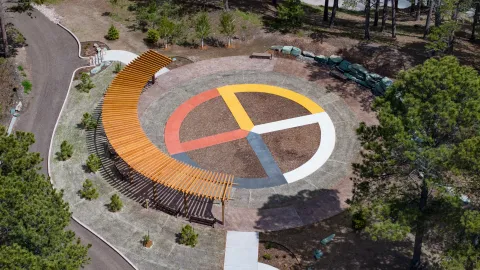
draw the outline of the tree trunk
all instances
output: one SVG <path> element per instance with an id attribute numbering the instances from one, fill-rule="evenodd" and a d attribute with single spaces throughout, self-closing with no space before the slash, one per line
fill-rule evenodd
<path id="1" fill-rule="evenodd" d="M 201 47 L 203 50 L 204 44 L 204 40 L 202 37 L 201 42 Z"/>
<path id="2" fill-rule="evenodd" d="M 327 22 L 328 20 L 328 12 L 329 0 L 325 0 L 324 13 L 323 17 L 323 21 Z"/>
<path id="3" fill-rule="evenodd" d="M 423 39 L 426 39 L 428 35 L 430 30 L 430 26 L 432 14 L 433 10 L 435 5 L 433 0 L 431 0 L 430 3 L 430 5 L 426 20 L 425 28 L 424 32 Z"/>
<path id="4" fill-rule="evenodd" d="M 477 26 L 480 14 L 480 2 L 477 2 L 475 6 L 475 11 L 472 26 L 472 31 L 470 39 L 473 41 L 476 39 L 475 34 L 476 26 Z"/>
<path id="5" fill-rule="evenodd" d="M 332 28 L 334 23 L 334 18 L 335 20 L 336 13 L 338 6 L 338 1 L 340 0 L 334 0 L 334 4 L 333 5 L 331 17 L 330 16 L 329 28 Z"/>
<path id="6" fill-rule="evenodd" d="M 393 0 L 392 3 L 392 20 L 391 18 L 392 24 L 392 38 L 396 38 L 396 13 L 397 5 L 398 1 L 397 0 Z"/>
<path id="7" fill-rule="evenodd" d="M 439 27 L 441 25 L 442 21 L 442 17 L 440 8 L 441 6 L 441 0 L 431 0 L 434 1 L 438 1 L 436 5 L 435 6 L 435 27 Z"/>
<path id="8" fill-rule="evenodd" d="M 410 269 L 419 269 L 422 252 L 421 249 L 422 249 L 423 239 L 425 231 L 425 218 L 424 213 L 427 202 L 428 196 L 428 189 L 427 184 L 425 179 L 423 179 L 422 184 L 420 199 L 419 205 L 420 215 L 417 220 L 417 224 L 415 236 L 414 250 L 410 265 Z"/>
<path id="9" fill-rule="evenodd" d="M 0 3 L 0 29 L 2 33 L 2 38 L 4 50 L 4 56 L 6 59 L 9 55 L 8 47 L 8 43 L 6 31 L 5 26 L 5 18 L 3 6 L 3 3 Z"/>
<path id="10" fill-rule="evenodd" d="M 398 12 L 399 11 L 398 4 L 399 0 L 395 0 L 395 6 L 393 7 L 393 5 L 392 3 L 392 8 L 393 8 L 396 8 L 395 9 L 395 11 Z"/>
<path id="11" fill-rule="evenodd" d="M 412 15 L 415 11 L 415 5 L 416 7 L 415 3 L 416 4 L 415 0 L 411 0 L 410 3 L 411 4 L 410 7 L 410 12 Z"/>
<path id="12" fill-rule="evenodd" d="M 380 32 L 383 32 L 385 28 L 387 18 L 388 14 L 388 0 L 384 0 L 384 2 L 382 14 L 382 23 L 381 27 Z"/>
<path id="13" fill-rule="evenodd" d="M 449 54 L 453 54 L 455 40 L 456 38 L 454 29 L 450 34 L 448 42 L 448 47 L 446 51 Z M 456 8 L 455 9 L 452 15 L 452 19 L 456 24 L 458 20 L 458 15 L 460 6 L 460 2 L 457 2 Z"/>
<path id="14" fill-rule="evenodd" d="M 369 40 L 370 38 L 370 33 L 369 29 L 370 21 L 370 4 L 371 6 L 370 0 L 366 0 L 365 15 L 365 30 L 364 39 Z"/>
<path id="15" fill-rule="evenodd" d="M 417 6 L 416 17 L 416 21 L 419 21 L 420 19 L 422 4 L 422 0 L 416 0 L 418 1 Z"/>
<path id="16" fill-rule="evenodd" d="M 272 5 L 277 6 L 277 0 L 272 0 Z"/>
<path id="17" fill-rule="evenodd" d="M 228 0 L 225 0 L 224 7 L 226 11 L 229 11 L 229 4 Z"/>
<path id="18" fill-rule="evenodd" d="M 378 26 L 379 14 L 379 12 L 380 0 L 376 0 L 375 5 L 374 21 L 373 25 L 374 27 Z"/>

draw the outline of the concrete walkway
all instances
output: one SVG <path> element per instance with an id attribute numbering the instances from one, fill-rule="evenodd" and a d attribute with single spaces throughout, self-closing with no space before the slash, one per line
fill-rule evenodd
<path id="1" fill-rule="evenodd" d="M 259 237 L 259 233 L 255 232 L 244 232 L 228 231 L 227 234 L 224 265 L 224 270 L 257 269 L 258 267 L 258 257 Z"/>
<path id="2" fill-rule="evenodd" d="M 122 50 L 108 50 L 104 56 L 102 61 L 117 61 L 127 65 L 131 62 L 136 58 L 139 56 L 135 54 L 134 53 Z M 167 68 L 162 68 L 155 74 L 155 78 L 169 71 L 169 69 Z"/>

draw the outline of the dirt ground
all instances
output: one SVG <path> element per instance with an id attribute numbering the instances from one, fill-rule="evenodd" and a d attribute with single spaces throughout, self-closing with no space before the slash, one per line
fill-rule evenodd
<path id="1" fill-rule="evenodd" d="M 194 12 L 204 8 L 208 10 L 212 26 L 212 37 L 206 41 L 208 49 L 198 50 L 198 40 L 193 40 L 193 34 L 189 33 L 185 46 L 171 45 L 168 50 L 160 49 L 161 45 L 150 47 L 143 41 L 145 34 L 135 26 L 135 14 L 127 8 L 136 1 L 121 0 L 119 7 L 114 8 L 105 0 L 65 0 L 54 6 L 57 13 L 63 17 L 62 23 L 72 30 L 82 41 L 91 40 L 104 41 L 110 48 L 128 50 L 136 53 L 140 53 L 150 48 L 156 49 L 169 56 L 182 56 L 194 61 L 224 56 L 243 55 L 264 51 L 273 45 L 293 45 L 312 52 L 325 55 L 341 54 L 351 61 L 365 65 L 368 69 L 385 76 L 394 77 L 398 71 L 423 62 L 427 57 L 424 47 L 425 42 L 422 38 L 427 9 L 422 10 L 421 21 L 415 21 L 413 16 L 407 10 L 400 10 L 397 16 L 397 38 L 392 40 L 388 20 L 384 33 L 379 32 L 379 27 L 371 27 L 372 39 L 368 42 L 363 41 L 363 17 L 359 12 L 338 11 L 334 28 L 330 28 L 321 20 L 322 8 L 307 6 L 307 23 L 296 33 L 280 33 L 269 25 L 277 10 L 266 1 L 255 0 L 229 3 L 232 10 L 238 9 L 247 12 L 254 10 L 257 17 L 249 15 L 248 20 L 255 19 L 253 23 L 246 21 L 248 28 L 237 24 L 237 33 L 233 40 L 233 48 L 224 48 L 226 40 L 217 30 L 219 11 L 216 2 L 199 2 L 192 0 L 182 0 L 189 8 L 188 20 L 191 21 Z M 457 40 L 454 54 L 464 63 L 480 69 L 480 58 L 474 56 L 480 52 L 480 45 L 468 41 L 468 22 L 466 22 Z M 120 39 L 115 41 L 105 40 L 104 36 L 112 23 L 120 30 Z M 238 21 L 244 20 L 239 16 Z"/>
<path id="2" fill-rule="evenodd" d="M 350 270 L 359 269 L 404 269 L 408 268 L 410 257 L 409 251 L 414 243 L 408 242 L 393 242 L 372 241 L 365 235 L 354 232 L 351 228 L 351 221 L 347 212 L 345 212 L 324 221 L 304 227 L 274 232 L 260 233 L 260 240 L 269 241 L 273 241 L 286 247 L 294 253 L 297 258 L 301 260 L 301 267 L 293 268 L 288 268 L 280 267 L 280 269 L 305 269 L 310 266 L 313 269 L 346 269 Z M 325 246 L 320 243 L 321 240 L 332 234 L 336 234 L 334 240 Z M 325 254 L 319 260 L 315 260 L 314 255 L 314 249 L 319 249 Z"/>

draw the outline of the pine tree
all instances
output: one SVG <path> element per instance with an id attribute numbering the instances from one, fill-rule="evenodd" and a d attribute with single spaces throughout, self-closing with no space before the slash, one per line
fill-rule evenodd
<path id="1" fill-rule="evenodd" d="M 411 267 L 415 269 L 420 265 L 424 235 L 441 240 L 445 251 L 449 251 L 450 257 L 445 260 L 450 260 L 462 250 L 470 245 L 476 245 L 474 256 L 478 259 L 480 255 L 477 242 L 472 242 L 472 236 L 465 233 L 464 217 L 480 214 L 477 210 L 465 208 L 461 198 L 461 193 L 476 197 L 476 191 L 480 186 L 480 76 L 473 68 L 460 65 L 455 57 L 446 57 L 439 60 L 431 59 L 419 66 L 399 74 L 398 79 L 387 91 L 384 97 L 376 99 L 374 106 L 378 114 L 379 126 L 361 125 L 357 132 L 363 148 L 362 152 L 363 162 L 353 166 L 355 174 L 353 204 L 354 213 L 358 211 L 366 211 L 366 230 L 374 239 L 403 240 L 409 232 L 415 234 L 415 239 Z"/>
<path id="2" fill-rule="evenodd" d="M 197 17 L 195 29 L 197 36 L 197 37 L 201 39 L 201 48 L 205 47 L 204 46 L 204 39 L 211 33 L 211 29 L 210 24 L 208 18 L 208 14 L 204 12 L 200 13 L 198 17 Z"/>
<path id="3" fill-rule="evenodd" d="M 71 215 L 68 204 L 62 200 L 62 193 L 54 189 L 45 175 L 39 173 L 39 166 L 42 160 L 39 154 L 27 151 L 35 141 L 33 134 L 18 131 L 12 135 L 7 135 L 5 127 L 0 126 L 0 185 L 0 269 L 77 269 L 87 264 L 89 260 L 87 256 L 88 246 L 83 246 L 72 231 L 65 229 L 70 221 Z"/>
<path id="4" fill-rule="evenodd" d="M 220 32 L 226 36 L 227 38 L 227 46 L 230 47 L 231 45 L 231 39 L 232 37 L 235 33 L 235 26 L 233 17 L 231 13 L 229 12 L 223 12 L 220 18 Z"/>
<path id="5" fill-rule="evenodd" d="M 117 28 L 112 24 L 109 29 L 106 36 L 104 37 L 108 40 L 115 40 L 119 39 L 119 32 Z"/>

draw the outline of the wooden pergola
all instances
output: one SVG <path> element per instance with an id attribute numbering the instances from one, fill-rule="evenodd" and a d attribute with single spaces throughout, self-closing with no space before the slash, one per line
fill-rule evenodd
<path id="1" fill-rule="evenodd" d="M 102 119 L 105 132 L 110 144 L 117 153 L 132 169 L 153 181 L 154 191 L 156 197 L 155 182 L 183 193 L 185 214 L 187 210 L 187 197 L 191 195 L 222 202 L 222 223 L 225 224 L 225 201 L 229 200 L 233 183 L 233 175 L 209 171 L 180 162 L 164 153 L 153 144 L 144 133 L 138 118 L 137 107 L 139 99 L 143 89 L 147 83 L 157 71 L 171 63 L 172 59 L 150 50 L 141 55 L 125 67 L 115 78 L 106 91 L 102 111 Z"/>

